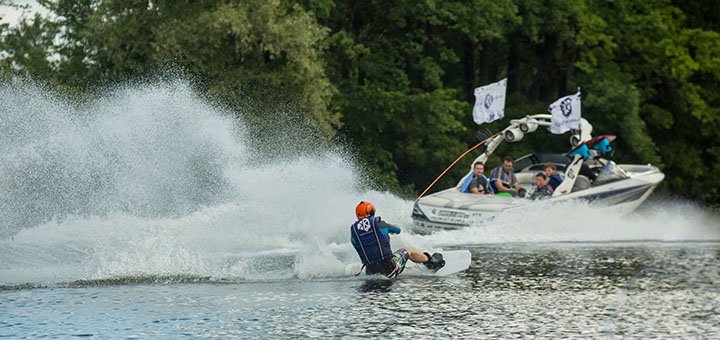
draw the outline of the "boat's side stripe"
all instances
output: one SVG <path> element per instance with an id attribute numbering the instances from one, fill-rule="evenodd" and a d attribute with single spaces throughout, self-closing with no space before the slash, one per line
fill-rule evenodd
<path id="1" fill-rule="evenodd" d="M 615 196 L 618 196 L 627 193 L 636 192 L 623 200 L 623 202 L 639 198 L 643 194 L 649 189 L 653 187 L 652 184 L 642 185 L 626 188 L 605 192 L 593 194 L 585 196 L 580 196 L 576 198 L 592 202 L 604 199 Z"/>

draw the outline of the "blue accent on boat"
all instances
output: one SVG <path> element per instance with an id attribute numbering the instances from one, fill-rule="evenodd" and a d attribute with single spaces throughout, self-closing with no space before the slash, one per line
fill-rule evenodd
<path id="1" fill-rule="evenodd" d="M 579 155 L 583 157 L 584 159 L 588 159 L 590 157 L 589 150 L 588 146 L 584 144 L 573 150 L 568 153 L 569 157 L 574 157 L 575 155 Z"/>
<path id="2" fill-rule="evenodd" d="M 610 141 L 606 138 L 604 138 L 594 145 L 593 149 L 601 151 L 603 153 L 608 153 L 612 152 L 613 148 L 610 145 Z"/>

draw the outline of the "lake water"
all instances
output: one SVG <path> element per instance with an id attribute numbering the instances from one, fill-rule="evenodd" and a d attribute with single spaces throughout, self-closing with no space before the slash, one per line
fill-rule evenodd
<path id="1" fill-rule="evenodd" d="M 689 202 L 657 199 L 630 216 L 620 216 L 579 202 L 527 207 L 472 228 L 426 235 L 412 234 L 412 202 L 372 188 L 372 183 L 341 146 L 328 146 L 313 140 L 308 132 L 285 123 L 275 131 L 252 131 L 241 121 L 208 105 L 183 82 L 121 88 L 92 103 L 74 103 L 25 83 L 0 84 L 0 279 L 0 338 L 286 338 L 290 337 L 475 338 L 616 338 L 718 338 L 720 326 L 719 274 L 720 224 L 717 214 Z M 393 247 L 410 246 L 429 251 L 471 249 L 474 261 L 467 271 L 445 278 L 402 277 L 393 283 L 369 282 L 355 275 L 358 259 L 349 241 L 349 226 L 354 220 L 354 206 L 363 199 L 374 202 L 380 216 L 404 230 L 392 240 Z"/>
<path id="2" fill-rule="evenodd" d="M 32 337 L 152 338 L 201 337 L 219 338 L 328 337 L 445 338 L 449 337 L 646 338 L 718 338 L 720 334 L 720 243 L 573 243 L 488 245 L 471 247 L 474 259 L 470 270 L 457 275 L 443 278 L 403 277 L 394 282 L 371 281 L 349 276 L 330 278 L 277 280 L 255 282 L 223 281 L 199 277 L 140 277 L 61 284 L 51 288 L 7 290 L 0 292 L 0 337 L 15 338 Z"/>

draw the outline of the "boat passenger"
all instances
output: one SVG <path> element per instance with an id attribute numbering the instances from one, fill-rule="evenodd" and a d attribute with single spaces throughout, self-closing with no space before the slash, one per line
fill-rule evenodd
<path id="1" fill-rule="evenodd" d="M 551 162 L 546 163 L 544 168 L 544 172 L 548 179 L 548 184 L 553 190 L 557 189 L 560 184 L 562 183 L 563 179 L 561 175 L 557 172 L 557 168 L 555 164 Z"/>
<path id="2" fill-rule="evenodd" d="M 351 242 L 361 259 L 367 275 L 380 274 L 392 279 L 397 277 L 404 269 L 408 259 L 414 262 L 424 264 L 428 269 L 437 270 L 443 267 L 445 263 L 440 253 L 430 254 L 426 252 L 421 252 L 408 247 L 402 248 L 392 253 L 389 234 L 399 234 L 401 229 L 382 221 L 380 217 L 375 215 L 376 210 L 372 202 L 362 201 L 356 206 L 356 213 L 357 221 L 350 226 L 351 236 Z"/>
<path id="3" fill-rule="evenodd" d="M 542 172 L 538 172 L 535 177 L 537 186 L 534 191 L 529 198 L 534 200 L 536 199 L 540 199 L 552 196 L 553 192 L 553 188 L 549 184 L 547 175 Z"/>
<path id="4" fill-rule="evenodd" d="M 509 156 L 505 156 L 503 159 L 502 164 L 493 169 L 490 176 L 493 189 L 495 193 L 508 193 L 516 197 L 521 188 L 515 174 L 513 167 L 513 158 Z"/>
<path id="5" fill-rule="evenodd" d="M 484 174 L 484 163 L 477 161 L 479 162 L 474 163 L 473 169 L 473 173 L 474 177 L 470 184 L 470 188 L 469 190 L 471 193 L 485 195 L 494 194 L 492 187 L 491 189 L 490 181 Z"/>

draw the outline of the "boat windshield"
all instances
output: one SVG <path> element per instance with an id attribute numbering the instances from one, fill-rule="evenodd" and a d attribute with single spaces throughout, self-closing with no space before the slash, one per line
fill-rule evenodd
<path id="1" fill-rule="evenodd" d="M 599 185 L 620 180 L 628 178 L 628 176 L 616 163 L 612 161 L 608 161 L 605 165 L 601 170 L 594 182 L 594 185 Z"/>
<path id="2" fill-rule="evenodd" d="M 535 158 L 533 154 L 529 154 L 519 158 L 515 160 L 513 165 L 516 172 L 520 172 L 538 162 Z"/>

